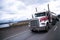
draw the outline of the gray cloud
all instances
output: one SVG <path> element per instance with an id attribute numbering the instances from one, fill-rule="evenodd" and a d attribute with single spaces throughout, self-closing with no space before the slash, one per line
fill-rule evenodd
<path id="1" fill-rule="evenodd" d="M 11 18 L 15 18 L 16 17 L 16 18 L 21 20 L 23 19 L 23 17 L 25 18 L 34 12 L 35 9 L 34 8 L 35 8 L 35 5 L 37 7 L 40 6 L 40 8 L 42 8 L 45 7 L 44 3 L 47 3 L 50 2 L 50 0 L 0 0 L 0 10 L 1 12 L 0 12 L 0 16 L 4 18 L 3 16 L 4 16 L 5 12 L 7 17 L 7 14 L 11 16 L 12 15 L 13 15 Z M 54 4 L 54 2 L 57 1 L 55 0 L 53 1 L 53 4 Z M 52 7 L 51 7 L 52 10 Z M 15 16 L 15 17 L 12 17 Z M 59 4 L 59 3 L 57 2 Z M 42 4 L 40 5 L 40 4 Z M 51 5 L 53 5 L 51 4 Z M 42 7 L 41 6 L 42 5 Z M 54 11 L 56 11 L 54 10 Z M 53 7 L 54 8 L 54 7 Z M 33 11 L 32 11 L 33 10 Z M 1 15 L 2 15 L 2 16 Z M 24 16 L 25 16 L 25 17 Z M 30 18 L 30 17 L 29 18 Z"/>
<path id="2" fill-rule="evenodd" d="M 49 0 L 18 0 L 20 1 L 24 1 L 23 2 L 27 4 L 25 5 L 37 4 L 41 4 L 51 1 Z"/>

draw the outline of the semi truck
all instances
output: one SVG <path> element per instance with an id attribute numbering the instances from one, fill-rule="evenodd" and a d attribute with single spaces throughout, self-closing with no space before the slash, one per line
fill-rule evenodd
<path id="1" fill-rule="evenodd" d="M 48 6 L 48 11 L 41 12 L 37 12 L 34 14 L 33 14 L 32 18 L 29 23 L 30 30 L 33 31 L 37 31 L 46 30 L 47 31 L 51 28 L 50 25 L 55 24 L 56 20 L 58 20 L 56 16 L 54 16 L 56 14 L 52 12 L 49 10 L 49 4 Z M 52 15 L 53 13 L 54 15 Z"/>

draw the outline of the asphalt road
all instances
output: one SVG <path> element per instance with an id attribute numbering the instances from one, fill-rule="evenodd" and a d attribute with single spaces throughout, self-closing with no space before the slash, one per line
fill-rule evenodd
<path id="1" fill-rule="evenodd" d="M 58 22 L 57 22 L 55 26 L 51 26 L 53 27 L 47 32 L 43 32 L 45 31 L 34 33 L 29 30 L 29 27 L 25 26 L 21 27 L 15 27 L 6 29 L 8 30 L 4 29 L 7 31 L 1 30 L 0 31 L 1 31 L 0 34 L 0 40 L 60 40 L 60 21 Z"/>

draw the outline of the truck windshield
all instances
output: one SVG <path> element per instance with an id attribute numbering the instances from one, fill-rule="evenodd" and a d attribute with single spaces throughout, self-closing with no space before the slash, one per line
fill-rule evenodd
<path id="1" fill-rule="evenodd" d="M 45 13 L 38 13 L 34 15 L 36 16 L 35 17 L 45 16 Z"/>

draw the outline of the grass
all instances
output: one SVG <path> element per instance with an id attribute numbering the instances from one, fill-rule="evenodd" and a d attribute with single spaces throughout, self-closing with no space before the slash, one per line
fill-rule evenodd
<path id="1" fill-rule="evenodd" d="M 24 26 L 29 24 L 29 22 L 17 22 L 19 23 L 15 23 L 10 26 Z"/>

